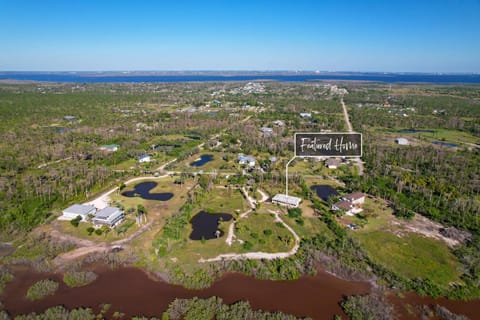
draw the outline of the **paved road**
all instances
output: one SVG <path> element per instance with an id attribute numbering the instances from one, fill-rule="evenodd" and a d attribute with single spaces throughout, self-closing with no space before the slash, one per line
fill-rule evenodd
<path id="1" fill-rule="evenodd" d="M 349 132 L 353 132 L 353 129 L 351 123 L 349 119 L 348 111 L 346 106 L 344 102 L 343 95 L 342 95 L 340 100 L 343 110 L 345 121 L 347 128 Z M 358 158 L 354 158 L 353 160 L 356 164 L 359 170 L 359 175 L 363 175 L 364 171 L 364 167 L 360 157 L 356 157 Z"/>

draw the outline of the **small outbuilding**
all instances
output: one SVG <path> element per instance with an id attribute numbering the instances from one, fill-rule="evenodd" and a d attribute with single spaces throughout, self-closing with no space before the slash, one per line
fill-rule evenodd
<path id="1" fill-rule="evenodd" d="M 407 139 L 403 138 L 396 138 L 395 141 L 396 144 L 403 145 L 409 145 L 409 141 Z"/>

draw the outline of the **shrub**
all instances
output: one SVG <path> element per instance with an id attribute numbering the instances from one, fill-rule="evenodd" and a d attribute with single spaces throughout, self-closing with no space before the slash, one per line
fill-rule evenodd
<path id="1" fill-rule="evenodd" d="M 41 299 L 49 295 L 53 295 L 56 291 L 58 289 L 59 285 L 58 283 L 52 280 L 41 280 L 31 286 L 28 290 L 26 296 L 29 300 L 33 300 L 32 301 Z"/>
<path id="2" fill-rule="evenodd" d="M 243 248 L 246 250 L 251 250 L 253 248 L 253 244 L 251 242 L 247 241 L 246 240 L 243 244 Z"/>
<path id="3" fill-rule="evenodd" d="M 92 282 L 97 278 L 97 276 L 94 272 L 88 271 L 87 272 L 81 271 L 70 271 L 66 273 L 65 272 L 63 279 L 64 282 L 67 286 L 72 287 L 78 287 L 87 285 Z"/>
<path id="4" fill-rule="evenodd" d="M 272 235 L 273 232 L 271 231 L 273 230 L 267 229 L 263 231 L 264 235 L 268 236 Z"/>
<path id="5" fill-rule="evenodd" d="M 86 230 L 88 234 L 88 235 L 92 235 L 92 234 L 95 230 L 95 228 L 94 228 L 90 226 L 90 228 L 89 226 Z"/>
<path id="6" fill-rule="evenodd" d="M 103 232 L 102 229 L 96 229 L 95 232 L 95 234 L 100 236 L 100 234 L 101 236 Z"/>
<path id="7" fill-rule="evenodd" d="M 301 217 L 302 213 L 302 212 L 301 208 L 289 208 L 288 211 L 288 216 L 291 218 L 296 218 Z"/>
<path id="8" fill-rule="evenodd" d="M 82 218 L 79 214 L 76 218 L 71 220 L 70 222 L 72 226 L 77 227 L 78 227 L 80 222 L 82 219 Z"/>

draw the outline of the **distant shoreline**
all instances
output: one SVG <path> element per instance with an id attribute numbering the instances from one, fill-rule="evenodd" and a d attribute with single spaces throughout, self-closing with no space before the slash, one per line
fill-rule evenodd
<path id="1" fill-rule="evenodd" d="M 257 81 L 300 82 L 327 81 L 361 81 L 385 83 L 416 83 L 439 84 L 480 84 L 480 74 L 447 74 L 407 73 L 365 73 L 331 72 L 290 72 L 286 71 L 270 72 L 249 72 L 233 71 L 229 72 L 203 71 L 189 72 L 185 71 L 177 72 L 169 71 L 159 72 L 155 71 L 149 72 L 141 71 L 133 72 L 20 72 L 0 72 L 0 82 L 16 82 L 22 81 L 69 83 L 170 83 L 193 82 L 234 82 Z"/>

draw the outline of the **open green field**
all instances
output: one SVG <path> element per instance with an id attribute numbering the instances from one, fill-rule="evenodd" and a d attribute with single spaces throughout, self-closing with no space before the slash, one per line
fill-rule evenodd
<path id="1" fill-rule="evenodd" d="M 201 203 L 199 207 L 209 212 L 218 213 L 242 213 L 248 209 L 248 205 L 241 192 L 237 189 L 225 189 L 221 187 L 220 188 L 216 188 L 210 192 L 207 196 Z"/>
<path id="2" fill-rule="evenodd" d="M 387 207 L 383 200 L 366 198 L 363 215 L 367 216 L 366 220 L 353 217 L 347 218 L 358 225 L 365 225 L 361 228 L 348 233 L 357 240 L 365 251 L 373 261 L 401 275 L 411 279 L 420 278 L 428 278 L 445 289 L 452 282 L 460 282 L 459 262 L 444 242 L 415 233 L 407 232 L 392 222 L 396 219 L 393 215 L 391 209 Z"/>
<path id="3" fill-rule="evenodd" d="M 246 217 L 239 220 L 235 227 L 235 235 L 246 244 L 247 241 L 252 244 L 251 249 L 241 248 L 246 252 L 251 251 L 272 252 L 270 253 L 288 251 L 294 246 L 294 240 L 292 234 L 281 224 L 275 222 L 275 218 L 273 214 L 269 214 L 253 212 Z"/>
<path id="4" fill-rule="evenodd" d="M 428 278 L 442 287 L 447 288 L 449 284 L 453 282 L 457 283 L 461 282 L 458 262 L 446 245 L 437 240 L 431 239 L 418 234 L 410 233 L 405 234 L 401 237 L 390 232 L 374 231 L 366 233 L 358 232 L 354 237 L 359 240 L 361 245 L 373 261 L 382 265 L 391 270 L 411 279 L 420 278 Z"/>

